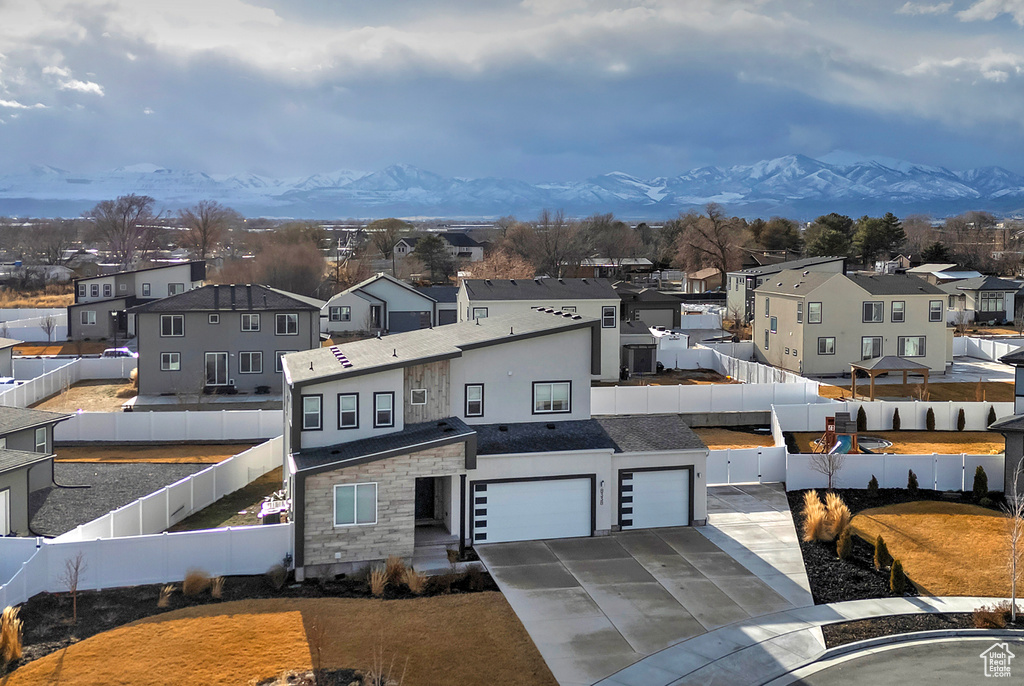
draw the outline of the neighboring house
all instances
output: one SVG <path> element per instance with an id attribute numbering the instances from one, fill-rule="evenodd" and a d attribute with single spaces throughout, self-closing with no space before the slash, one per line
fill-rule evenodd
<path id="1" fill-rule="evenodd" d="M 639 287 L 629 283 L 620 281 L 613 284 L 614 289 L 621 299 L 621 316 L 624 321 L 637 321 L 642 320 L 651 326 L 661 326 L 671 329 L 678 328 L 680 324 L 682 302 L 678 297 L 663 293 L 654 288 Z"/>
<path id="2" fill-rule="evenodd" d="M 442 239 L 449 254 L 453 257 L 463 260 L 473 262 L 482 260 L 484 256 L 484 245 L 471 238 L 468 234 L 457 232 L 444 232 L 433 234 Z M 403 258 L 413 253 L 420 237 L 403 237 L 396 245 L 394 252 L 396 257 Z"/>
<path id="3" fill-rule="evenodd" d="M 742 261 L 741 265 L 741 269 L 747 269 L 773 265 L 801 258 L 800 252 L 789 249 L 772 250 L 741 248 Z"/>
<path id="4" fill-rule="evenodd" d="M 0 405 L 0 536 L 16 535 L 25 536 L 33 535 L 29 525 L 30 519 L 29 494 L 53 485 L 53 428 L 59 422 L 69 419 L 71 415 Z"/>
<path id="5" fill-rule="evenodd" d="M 850 363 L 888 356 L 907 358 L 927 366 L 931 371 L 944 373 L 952 343 L 952 329 L 947 328 L 945 314 L 946 294 L 938 287 L 911 276 L 870 274 L 845 275 L 840 273 L 787 271 L 774 276 L 757 289 L 752 331 L 757 360 L 806 375 L 850 374 Z"/>
<path id="6" fill-rule="evenodd" d="M 620 529 L 703 524 L 706 519 L 706 448 L 676 414 L 592 419 L 590 412 L 590 377 L 601 364 L 601 325 L 598 319 L 552 311 L 530 310 L 292 354 L 285 357 L 285 478 L 292 508 L 296 578 L 346 572 L 392 555 L 414 558 L 417 543 L 469 545 L 533 539 L 593 536 Z"/>
<path id="7" fill-rule="evenodd" d="M 621 367 L 628 371 L 629 375 L 646 374 L 654 374 L 657 370 L 657 354 L 658 344 L 653 333 L 644 321 L 622 321 L 620 338 L 621 344 Z"/>
<path id="8" fill-rule="evenodd" d="M 455 323 L 458 319 L 458 308 L 457 301 L 459 286 L 437 285 L 429 286 L 417 286 L 416 290 L 433 299 L 436 303 L 436 312 L 435 325 L 441 325 Z"/>
<path id="9" fill-rule="evenodd" d="M 22 343 L 22 341 L 8 338 L 0 338 L 0 377 L 13 378 L 13 364 L 12 359 L 14 347 Z"/>
<path id="10" fill-rule="evenodd" d="M 538 307 L 579 314 L 601 321 L 602 357 L 599 372 L 595 372 L 595 380 L 614 381 L 619 378 L 619 328 L 621 299 L 606 279 L 572 278 L 534 278 L 530 279 L 465 279 L 460 287 L 458 298 L 458 317 L 460 322 L 491 316 L 526 312 Z"/>
<path id="11" fill-rule="evenodd" d="M 1000 358 L 999 362 L 1013 366 L 1015 370 L 1014 414 L 989 426 L 989 430 L 997 431 L 1003 434 L 1005 440 L 1004 461 L 1004 490 L 1009 501 L 1015 493 L 1019 497 L 1024 496 L 1024 474 L 1020 482 L 1015 483 L 1016 470 L 1024 459 L 1024 348 L 1010 353 Z"/>
<path id="12" fill-rule="evenodd" d="M 621 275 L 638 274 L 648 274 L 653 272 L 653 263 L 648 258 L 610 258 L 598 256 L 585 258 L 580 262 L 578 267 L 571 268 L 566 272 L 567 276 L 595 278 L 613 278 Z"/>
<path id="13" fill-rule="evenodd" d="M 138 395 L 182 395 L 203 393 L 277 393 L 281 387 L 281 354 L 320 347 L 320 301 L 260 285 L 209 285 L 134 307 L 131 311 L 138 319 Z"/>
<path id="14" fill-rule="evenodd" d="M 104 340 L 116 337 L 126 339 L 135 336 L 136 329 L 134 319 L 126 314 L 127 309 L 136 305 L 181 293 L 202 286 L 206 276 L 206 261 L 193 261 L 134 270 L 117 272 L 79 279 L 75 280 L 75 303 L 68 307 L 68 340 Z"/>
<path id="15" fill-rule="evenodd" d="M 958 269 L 958 265 L 954 264 L 929 263 L 914 267 L 906 270 L 906 274 L 921 278 L 932 284 L 937 284 L 946 283 L 959 280 L 975 278 L 982 276 L 980 272 L 972 270 L 964 270 Z"/>
<path id="16" fill-rule="evenodd" d="M 748 324 L 752 320 L 754 309 L 754 296 L 756 288 L 773 276 L 787 270 L 846 273 L 846 257 L 825 256 L 791 260 L 770 265 L 747 268 L 727 274 L 726 287 L 727 292 L 726 315 L 730 319 L 738 315 Z"/>
<path id="17" fill-rule="evenodd" d="M 702 293 L 721 288 L 723 284 L 723 273 L 717 268 L 713 267 L 709 267 L 697 271 L 688 273 L 685 285 L 683 290 L 687 293 Z"/>
<path id="18" fill-rule="evenodd" d="M 437 303 L 433 298 L 399 279 L 384 273 L 380 273 L 330 298 L 324 305 L 321 315 L 321 329 L 330 334 L 340 333 L 385 331 L 399 332 L 431 327 L 437 323 Z"/>
<path id="19" fill-rule="evenodd" d="M 879 273 L 889 274 L 904 273 L 911 268 L 912 262 L 910 256 L 900 254 L 887 260 L 876 260 L 875 265 L 875 271 Z"/>
<path id="20" fill-rule="evenodd" d="M 966 321 L 991 323 L 995 322 L 1014 321 L 1014 297 L 1021 284 L 991 276 L 981 276 L 940 284 L 939 288 L 948 294 L 948 307 L 951 311 L 951 323 L 959 324 L 958 318 L 963 315 Z"/>

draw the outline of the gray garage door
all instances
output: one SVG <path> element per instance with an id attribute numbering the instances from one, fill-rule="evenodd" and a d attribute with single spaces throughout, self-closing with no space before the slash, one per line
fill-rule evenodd
<path id="1" fill-rule="evenodd" d="M 452 324 L 457 322 L 457 310 L 438 310 L 438 324 L 441 325 Z"/>
<path id="2" fill-rule="evenodd" d="M 430 327 L 431 313 L 428 311 L 421 312 L 391 312 L 389 321 L 390 323 L 390 332 L 394 333 L 410 331 Z"/>

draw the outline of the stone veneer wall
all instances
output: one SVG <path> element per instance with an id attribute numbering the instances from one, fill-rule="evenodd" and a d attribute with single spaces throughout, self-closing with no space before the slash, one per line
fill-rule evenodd
<path id="1" fill-rule="evenodd" d="M 450 445 L 313 475 L 305 479 L 305 528 L 303 538 L 304 566 L 327 565 L 382 560 L 392 554 L 408 558 L 413 555 L 415 532 L 415 481 L 417 477 L 442 476 L 463 473 L 465 465 L 465 443 Z M 333 485 L 377 482 L 377 525 L 334 527 Z M 341 559 L 334 558 L 337 552 L 341 553 Z"/>

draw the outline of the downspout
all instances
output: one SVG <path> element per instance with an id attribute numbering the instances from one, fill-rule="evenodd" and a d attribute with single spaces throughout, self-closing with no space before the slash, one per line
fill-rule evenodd
<path id="1" fill-rule="evenodd" d="M 460 504 L 461 510 L 459 532 L 459 556 L 461 560 L 465 557 L 466 543 L 466 519 L 467 513 L 466 490 L 466 474 L 460 474 Z"/>

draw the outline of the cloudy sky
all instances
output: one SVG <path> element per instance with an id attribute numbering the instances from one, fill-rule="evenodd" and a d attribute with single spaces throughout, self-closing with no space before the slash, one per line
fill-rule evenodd
<path id="1" fill-rule="evenodd" d="M 451 176 L 505 176 L 531 181 L 578 179 L 614 170 L 650 177 L 708 165 L 739 164 L 791 153 L 819 156 L 835 149 L 962 169 L 993 164 L 1024 173 L 1024 0 L 909 1 L 711 0 L 198 0 L 0 0 L 0 173 L 42 163 L 76 171 L 93 171 L 145 162 L 217 173 L 251 172 L 279 177 L 343 169 L 372 170 L 403 162 Z"/>

